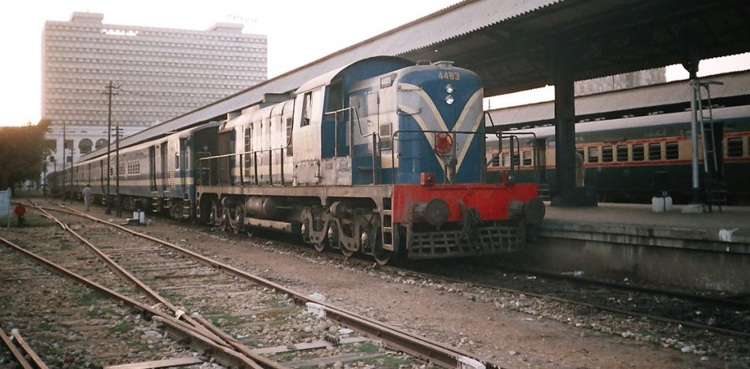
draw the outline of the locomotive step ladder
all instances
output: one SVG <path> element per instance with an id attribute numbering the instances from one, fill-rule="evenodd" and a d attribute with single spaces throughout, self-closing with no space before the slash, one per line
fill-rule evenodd
<path id="1" fill-rule="evenodd" d="M 549 184 L 547 183 L 539 183 L 538 186 L 538 196 L 541 200 L 545 201 L 549 201 L 550 199 L 550 191 Z"/>
<path id="2" fill-rule="evenodd" d="M 395 250 L 394 245 L 394 234 L 392 219 L 392 206 L 391 199 L 383 199 L 382 209 L 381 214 L 382 217 L 381 222 L 381 226 L 382 238 L 383 249 L 388 250 Z"/>
<path id="3" fill-rule="evenodd" d="M 723 82 L 711 81 L 703 81 L 697 80 L 690 83 L 695 91 L 694 96 L 696 99 L 696 116 L 700 128 L 704 168 L 706 191 L 706 198 L 709 211 L 712 211 L 712 205 L 718 205 L 721 212 L 721 206 L 726 204 L 726 182 L 724 178 L 723 162 L 722 157 L 722 144 L 723 130 L 714 123 L 712 111 L 711 91 L 710 90 L 711 85 L 723 85 Z"/>

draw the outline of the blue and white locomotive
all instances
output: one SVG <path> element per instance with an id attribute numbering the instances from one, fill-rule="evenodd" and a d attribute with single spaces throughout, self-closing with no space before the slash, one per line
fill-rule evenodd
<path id="1" fill-rule="evenodd" d="M 486 165 L 482 85 L 477 75 L 446 62 L 419 64 L 395 57 L 375 57 L 359 61 L 311 80 L 300 87 L 291 99 L 265 106 L 253 106 L 220 126 L 217 135 L 217 153 L 199 160 L 196 179 L 199 214 L 202 220 L 238 232 L 248 226 L 271 228 L 299 234 L 320 251 L 328 247 L 342 250 L 347 256 L 359 252 L 374 256 L 379 263 L 386 263 L 394 254 L 413 258 L 431 258 L 494 254 L 513 251 L 524 245 L 527 224 L 539 221 L 544 216 L 544 205 L 537 197 L 537 187 L 533 184 L 483 184 Z"/>
<path id="2" fill-rule="evenodd" d="M 482 83 L 476 74 L 453 66 L 451 62 L 415 63 L 401 58 L 380 56 L 361 60 L 308 81 L 290 95 L 266 95 L 266 101 L 229 115 L 227 120 L 193 125 L 186 129 L 120 149 L 120 194 L 126 207 L 132 207 L 137 199 L 153 211 L 168 211 L 175 218 L 189 218 L 238 233 L 248 227 L 261 227 L 296 233 L 320 251 L 327 248 L 340 249 L 346 255 L 361 253 L 373 256 L 379 263 L 386 263 L 395 255 L 415 259 L 499 254 L 517 250 L 524 244 L 528 225 L 542 220 L 545 206 L 537 196 L 537 184 L 485 183 L 486 165 Z M 73 179 L 68 190 L 78 192 L 88 182 L 100 197 L 105 193 L 106 157 L 100 153 L 76 164 L 68 177 Z M 113 181 L 114 169 L 110 160 L 109 176 Z"/>

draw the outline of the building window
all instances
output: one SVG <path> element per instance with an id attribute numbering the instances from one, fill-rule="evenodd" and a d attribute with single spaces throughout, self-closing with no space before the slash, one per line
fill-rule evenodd
<path id="1" fill-rule="evenodd" d="M 90 139 L 84 138 L 79 143 L 78 147 L 81 154 L 86 154 L 91 152 L 92 151 L 93 143 Z"/>

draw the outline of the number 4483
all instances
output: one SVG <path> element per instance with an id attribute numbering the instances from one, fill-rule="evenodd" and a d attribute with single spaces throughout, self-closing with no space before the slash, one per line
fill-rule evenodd
<path id="1" fill-rule="evenodd" d="M 460 74 L 457 72 L 440 72 L 438 78 L 441 79 L 446 80 L 459 81 L 460 79 Z"/>

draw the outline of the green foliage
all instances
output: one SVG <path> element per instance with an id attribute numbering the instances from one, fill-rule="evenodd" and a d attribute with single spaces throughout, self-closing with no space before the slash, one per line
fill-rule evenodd
<path id="1" fill-rule="evenodd" d="M 50 121 L 43 119 L 36 126 L 30 123 L 26 126 L 20 127 L 0 127 L 0 186 L 12 188 L 26 180 L 37 181 L 40 177 L 45 157 L 50 153 L 44 137 L 50 126 Z"/>

